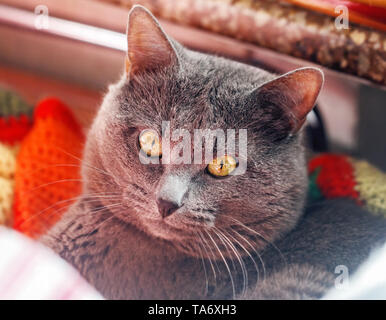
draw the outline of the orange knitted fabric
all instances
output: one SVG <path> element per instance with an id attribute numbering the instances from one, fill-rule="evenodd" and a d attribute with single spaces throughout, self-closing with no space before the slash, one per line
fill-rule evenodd
<path id="1" fill-rule="evenodd" d="M 14 219 L 14 228 L 34 238 L 38 237 L 52 226 L 60 217 L 68 206 L 73 203 L 73 198 L 79 195 L 81 191 L 80 172 L 80 160 L 82 153 L 84 139 L 81 129 L 68 108 L 56 98 L 48 98 L 39 103 L 34 112 L 34 123 L 31 130 L 22 142 L 17 159 L 15 178 Z"/>

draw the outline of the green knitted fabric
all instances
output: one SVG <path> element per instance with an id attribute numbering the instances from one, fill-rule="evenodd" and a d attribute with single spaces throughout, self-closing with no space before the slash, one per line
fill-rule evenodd
<path id="1" fill-rule="evenodd" d="M 11 116 L 17 117 L 21 115 L 27 115 L 29 118 L 32 114 L 33 108 L 29 105 L 18 95 L 11 91 L 0 88 L 0 117 L 7 118 Z"/>

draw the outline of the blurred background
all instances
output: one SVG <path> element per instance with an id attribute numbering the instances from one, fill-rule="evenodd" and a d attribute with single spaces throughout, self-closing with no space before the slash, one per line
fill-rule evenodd
<path id="1" fill-rule="evenodd" d="M 224 56 L 280 73 L 304 66 L 319 66 L 326 74 L 326 83 L 318 103 L 318 109 L 323 121 L 329 151 L 343 152 L 364 158 L 381 168 L 386 169 L 386 1 L 359 1 L 315 0 L 306 1 L 242 0 L 139 0 L 0 0 L 0 88 L 16 92 L 31 106 L 45 96 L 56 96 L 71 107 L 80 123 L 87 130 L 109 83 L 117 80 L 122 73 L 126 46 L 125 33 L 128 11 L 133 4 L 143 4 L 155 14 L 168 34 L 192 49 Z"/>

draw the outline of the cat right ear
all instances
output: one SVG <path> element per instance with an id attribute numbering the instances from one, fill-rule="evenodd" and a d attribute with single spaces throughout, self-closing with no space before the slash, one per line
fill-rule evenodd
<path id="1" fill-rule="evenodd" d="M 139 5 L 134 5 L 129 13 L 127 28 L 127 38 L 128 48 L 126 58 L 126 73 L 129 78 L 136 74 L 146 71 L 153 71 L 165 67 L 170 66 L 178 62 L 177 55 L 173 45 L 164 32 L 156 19 L 149 10 Z"/>
<path id="2" fill-rule="evenodd" d="M 253 92 L 252 96 L 254 101 L 258 101 L 262 105 L 264 110 L 262 117 L 267 119 L 272 122 L 273 134 L 277 136 L 279 139 L 289 135 L 297 133 L 305 123 L 307 114 L 313 109 L 324 82 L 324 77 L 322 71 L 316 68 L 307 67 L 301 68 L 283 75 L 271 81 L 264 84 L 259 88 Z"/>

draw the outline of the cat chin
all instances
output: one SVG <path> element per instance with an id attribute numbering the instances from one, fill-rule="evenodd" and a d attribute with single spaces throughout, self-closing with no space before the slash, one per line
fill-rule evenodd
<path id="1" fill-rule="evenodd" d="M 186 228 L 182 225 L 178 227 L 174 225 L 168 223 L 163 219 L 141 219 L 142 221 L 140 223 L 145 232 L 151 236 L 165 240 L 172 241 L 184 241 L 191 239 L 194 233 L 191 228 Z"/>
<path id="2" fill-rule="evenodd" d="M 233 253 L 219 241 L 213 236 L 216 246 L 211 242 L 210 238 L 203 236 L 204 232 L 207 235 L 210 228 L 202 226 L 191 226 L 178 228 L 169 224 L 162 219 L 155 221 L 149 221 L 143 224 L 143 231 L 151 237 L 168 242 L 176 249 L 187 256 L 201 259 L 202 258 L 217 261 L 223 261 L 224 258 L 229 259 L 234 259 Z M 244 252 L 240 251 L 240 256 L 244 256 Z"/>

